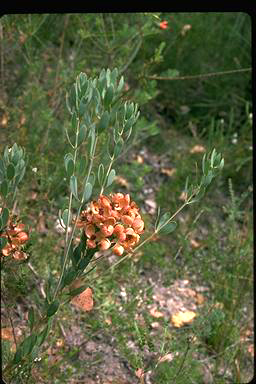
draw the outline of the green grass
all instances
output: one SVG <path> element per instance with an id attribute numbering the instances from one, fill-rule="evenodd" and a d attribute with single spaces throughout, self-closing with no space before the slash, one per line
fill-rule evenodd
<path id="1" fill-rule="evenodd" d="M 155 74 L 163 77 L 168 69 L 177 69 L 181 76 L 251 67 L 250 17 L 244 13 L 181 13 L 160 15 L 162 20 L 168 20 L 172 30 L 158 30 L 151 15 L 136 14 L 136 27 L 131 15 L 99 14 L 49 15 L 9 15 L 0 19 L 4 38 L 1 42 L 3 71 L 1 77 L 3 93 L 0 103 L 1 150 L 15 141 L 26 148 L 28 163 L 27 171 L 19 193 L 17 209 L 22 219 L 31 228 L 30 261 L 42 280 L 47 278 L 50 270 L 57 278 L 63 237 L 53 229 L 59 211 L 67 201 L 68 187 L 66 183 L 63 159 L 66 149 L 65 129 L 70 123 L 65 104 L 65 91 L 80 71 L 96 75 L 102 67 L 124 67 L 133 52 L 143 27 L 143 45 L 124 73 L 130 88 L 125 97 L 141 102 L 141 117 L 133 144 L 115 165 L 116 172 L 129 182 L 130 190 L 114 182 L 113 190 L 129 193 L 139 205 L 143 205 L 146 198 L 144 192 L 145 187 L 154 187 L 156 204 L 164 211 L 175 212 L 183 202 L 179 198 L 188 176 L 193 180 L 200 172 L 202 154 L 190 154 L 192 146 L 201 145 L 208 151 L 214 147 L 225 157 L 225 166 L 221 176 L 215 179 L 201 203 L 186 208 L 178 217 L 178 229 L 173 233 L 146 244 L 137 260 L 129 260 L 92 282 L 95 304 L 93 311 L 87 314 L 76 310 L 70 305 L 60 309 L 58 317 L 67 333 L 72 334 L 74 326 L 78 327 L 81 340 L 110 345 L 126 365 L 126 369 L 136 380 L 135 371 L 140 368 L 150 373 L 153 383 L 205 383 L 204 375 L 209 371 L 214 383 L 246 382 L 252 378 L 253 360 L 248 351 L 249 344 L 253 344 L 251 333 L 244 342 L 241 337 L 253 327 L 253 275 L 252 152 L 251 83 L 250 72 L 183 81 L 148 81 L 145 76 Z M 95 376 L 104 356 L 99 350 L 88 361 L 78 358 L 82 348 L 65 342 L 65 348 L 56 348 L 57 339 L 64 338 L 56 321 L 30 382 L 71 382 L 72 378 L 83 374 Z M 196 320 L 190 325 L 178 329 L 171 327 L 169 319 L 153 319 L 148 310 L 154 302 L 152 281 L 163 287 L 169 287 L 178 279 L 187 279 L 192 289 L 202 285 L 208 287 L 203 305 L 197 307 Z M 38 283 L 25 262 L 5 269 L 2 274 L 3 287 L 11 307 L 21 300 L 25 312 L 31 304 L 39 305 Z M 166 167 L 177 169 L 173 176 L 159 176 L 160 169 L 147 160 L 142 163 L 136 162 L 136 156 L 143 147 L 160 161 L 164 156 Z M 47 350 L 54 347 L 60 359 L 54 364 L 50 364 Z M 110 264 L 104 260 L 92 274 L 92 278 L 105 271 Z M 155 217 L 145 212 L 144 216 L 147 230 L 153 226 Z M 166 43 L 162 53 L 162 59 L 157 60 L 155 53 L 162 41 Z M 176 352 L 172 361 L 159 362 L 159 357 Z M 179 33 L 185 24 L 191 24 L 192 28 L 184 37 Z M 38 218 L 42 218 L 45 231 L 38 231 Z M 197 240 L 201 246 L 196 248 L 191 247 L 191 238 Z M 161 328 L 152 330 L 151 323 L 158 320 Z M 8 359 L 8 341 L 2 347 L 4 354 Z M 103 156 L 105 147 L 103 141 L 101 150 Z M 121 296 L 122 288 L 127 296 Z M 63 33 L 63 22 L 67 27 Z M 9 123 L 3 123 L 6 116 Z"/>

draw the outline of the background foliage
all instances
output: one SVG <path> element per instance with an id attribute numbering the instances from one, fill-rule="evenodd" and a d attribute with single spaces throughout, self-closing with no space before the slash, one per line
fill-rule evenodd
<path id="1" fill-rule="evenodd" d="M 23 219 L 31 228 L 31 262 L 41 279 L 46 278 L 50 271 L 57 274 L 58 252 L 62 246 L 60 234 L 55 230 L 58 211 L 66 201 L 68 192 L 63 159 L 66 150 L 65 127 L 69 127 L 69 115 L 66 108 L 65 93 L 81 70 L 91 76 L 98 75 L 103 67 L 118 68 L 126 80 L 126 98 L 139 104 L 141 112 L 133 142 L 119 162 L 120 177 L 114 184 L 114 191 L 128 191 L 143 209 L 149 228 L 153 222 L 155 204 L 159 204 L 163 210 L 175 211 L 179 205 L 187 176 L 196 176 L 196 161 L 200 162 L 202 154 L 191 151 L 197 145 L 208 151 L 214 147 L 225 157 L 225 168 L 200 204 L 187 210 L 180 217 L 178 230 L 170 237 L 165 236 L 144 247 L 138 260 L 121 266 L 109 275 L 98 280 L 94 287 L 97 306 L 92 315 L 75 317 L 73 308 L 63 308 L 64 328 L 72 327 L 74 323 L 93 341 L 100 334 L 103 341 L 108 343 L 111 334 L 115 335 L 114 346 L 125 361 L 133 381 L 140 380 L 133 375 L 140 368 L 151 372 L 154 383 L 165 383 L 172 378 L 178 382 L 207 382 L 205 376 L 219 383 L 248 381 L 251 377 L 253 363 L 249 348 L 252 343 L 252 129 L 251 71 L 240 71 L 251 67 L 251 17 L 244 13 L 197 13 L 60 14 L 6 15 L 0 19 L 1 67 L 1 90 L 0 109 L 1 149 L 16 142 L 26 148 L 28 166 L 18 198 L 17 209 Z M 181 329 L 173 329 L 168 321 L 160 319 L 161 331 L 152 334 L 150 324 L 154 321 L 145 306 L 153 303 L 153 282 L 159 286 L 169 287 L 178 279 L 188 280 L 193 288 L 204 285 L 209 289 L 193 326 Z M 56 324 L 55 333 L 51 340 L 51 353 L 45 352 L 30 380 L 40 380 L 47 383 L 52 376 L 56 382 L 71 382 L 71 377 L 94 377 L 93 369 L 84 370 L 82 358 L 75 363 L 77 351 L 74 343 L 58 351 L 61 358 L 59 364 L 51 364 L 52 351 L 57 339 L 63 337 Z M 14 317 L 16 323 L 22 322 L 27 309 L 39 300 L 36 292 L 39 282 L 24 263 L 9 270 L 3 287 L 11 307 L 20 305 L 18 312 Z M 157 359 L 172 351 L 180 353 L 170 362 L 157 363 Z M 119 302 L 121 287 L 125 287 L 128 300 Z M 93 360 L 99 371 L 105 369 L 97 360 L 102 358 L 95 353 Z M 168 28 L 164 30 L 158 26 L 161 20 L 168 20 Z M 143 290 L 143 310 L 138 310 L 138 302 Z M 187 353 L 187 338 L 192 333 L 194 338 Z M 6 341 L 2 347 L 7 351 L 3 358 L 8 360 L 9 345 Z M 216 72 L 233 71 L 233 73 L 215 75 Z M 61 365 L 64 361 L 67 367 L 64 375 Z M 106 267 L 104 263 L 98 266 L 98 272 Z M 138 320 L 138 313 L 143 317 L 142 326 Z M 8 326 L 8 320 L 3 319 L 3 326 Z"/>

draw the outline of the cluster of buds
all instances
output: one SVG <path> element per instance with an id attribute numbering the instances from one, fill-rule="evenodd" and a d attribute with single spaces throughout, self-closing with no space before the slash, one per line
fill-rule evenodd
<path id="1" fill-rule="evenodd" d="M 6 227 L 3 231 L 0 232 L 0 236 L 1 238 L 5 238 L 7 239 L 7 243 L 1 250 L 1 255 L 3 256 L 7 256 L 11 255 L 13 259 L 18 260 L 23 260 L 27 258 L 27 255 L 21 249 L 22 246 L 27 242 L 29 238 L 28 234 L 24 231 L 25 225 L 25 224 L 20 223 L 16 224 L 9 220 Z"/>
<path id="2" fill-rule="evenodd" d="M 130 200 L 129 194 L 115 193 L 108 197 L 101 194 L 97 201 L 91 201 L 86 210 L 82 211 L 79 219 L 76 224 L 78 228 L 83 228 L 85 234 L 87 238 L 87 248 L 95 248 L 97 247 L 101 250 L 106 250 L 111 248 L 114 254 L 121 256 L 125 250 L 131 252 L 133 247 L 137 245 L 140 239 L 140 235 L 144 232 L 144 223 L 139 212 L 139 209 L 135 202 Z"/>

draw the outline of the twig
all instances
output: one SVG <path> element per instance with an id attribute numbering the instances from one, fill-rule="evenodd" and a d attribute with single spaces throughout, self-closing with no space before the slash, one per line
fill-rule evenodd
<path id="1" fill-rule="evenodd" d="M 242 69 L 232 70 L 217 72 L 203 74 L 193 75 L 183 76 L 169 77 L 155 76 L 153 75 L 149 76 L 145 76 L 146 78 L 154 80 L 163 80 L 167 81 L 180 80 L 185 80 L 196 79 L 212 77 L 224 75 L 237 73 L 248 72 L 252 70 L 252 68 L 246 68 Z"/>

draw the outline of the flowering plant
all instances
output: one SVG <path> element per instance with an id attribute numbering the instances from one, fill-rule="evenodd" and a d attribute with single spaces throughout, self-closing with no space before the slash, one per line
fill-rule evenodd
<path id="1" fill-rule="evenodd" d="M 224 166 L 224 160 L 214 149 L 211 154 L 203 156 L 201 181 L 195 185 L 186 184 L 186 201 L 174 214 L 166 213 L 162 215 L 158 212 L 153 233 L 140 242 L 145 229 L 144 221 L 137 205 L 128 194 L 105 192 L 112 184 L 116 174 L 113 164 L 122 152 L 124 145 L 131 141 L 133 128 L 139 116 L 138 105 L 124 99 L 122 92 L 124 85 L 124 77 L 118 78 L 118 69 L 112 71 L 103 69 L 98 77 L 90 78 L 84 73 L 79 74 L 67 95 L 67 107 L 71 116 L 71 127 L 65 131 L 70 150 L 64 157 L 64 164 L 69 186 L 69 195 L 68 206 L 64 206 L 59 212 L 59 220 L 65 232 L 65 245 L 61 257 L 59 278 L 55 282 L 51 274 L 47 283 L 43 307 L 35 310 L 31 307 L 28 317 L 29 333 L 19 345 L 13 358 L 3 370 L 6 375 L 17 375 L 22 366 L 30 370 L 35 359 L 50 330 L 53 318 L 59 310 L 60 306 L 72 301 L 80 295 L 88 297 L 91 293 L 88 282 L 89 264 L 95 260 L 94 256 L 97 251 L 103 252 L 108 249 L 117 255 L 122 257 L 116 264 L 131 256 L 135 251 L 157 234 L 168 234 L 176 229 L 175 217 L 184 207 L 201 199 L 212 180 Z M 26 259 L 23 247 L 30 238 L 23 223 L 14 220 L 10 212 L 10 208 L 15 198 L 18 184 L 24 176 L 25 168 L 24 151 L 15 143 L 11 149 L 6 148 L 0 163 L 0 188 L 1 200 L 0 223 L 0 245 L 1 259 L 3 266 L 6 258 L 11 257 L 16 260 Z M 97 152 L 102 142 L 107 142 L 106 156 L 102 162 L 97 162 Z M 80 238 L 77 243 L 75 232 L 80 229 Z M 93 198 L 94 191 L 98 191 Z M 77 280 L 83 283 L 78 285 Z"/>

